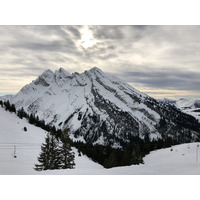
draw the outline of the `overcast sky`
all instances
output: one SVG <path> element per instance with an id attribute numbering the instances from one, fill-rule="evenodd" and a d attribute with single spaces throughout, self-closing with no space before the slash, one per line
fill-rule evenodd
<path id="1" fill-rule="evenodd" d="M 106 72 L 111 73 L 126 81 L 137 89 L 155 98 L 171 98 L 175 99 L 183 97 L 200 99 L 200 26 L 110 26 L 105 26 L 0 26 L 0 95 L 17 93 L 24 85 L 29 83 L 48 68 L 54 71 L 61 67 L 70 72 L 83 72 L 95 66 Z"/>

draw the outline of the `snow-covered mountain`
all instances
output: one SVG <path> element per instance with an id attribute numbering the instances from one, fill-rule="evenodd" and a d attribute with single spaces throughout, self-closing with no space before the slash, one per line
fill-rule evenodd
<path id="1" fill-rule="evenodd" d="M 189 114 L 193 116 L 199 120 L 200 122 L 200 100 L 190 99 L 182 98 L 178 100 L 173 100 L 165 98 L 166 99 L 160 100 L 158 101 L 165 103 L 169 105 L 171 105 L 179 109 L 185 113 Z"/>
<path id="2" fill-rule="evenodd" d="M 184 110 L 185 109 L 195 109 L 200 108 L 200 100 L 188 99 L 182 98 L 176 101 L 176 107 Z"/>
<path id="3" fill-rule="evenodd" d="M 81 74 L 77 73 L 71 74 L 61 68 L 54 72 L 47 70 L 31 83 L 25 86 L 15 95 L 10 97 L 10 102 L 14 104 L 18 110 L 23 107 L 26 112 L 34 114 L 48 123 L 62 129 L 68 129 L 72 139 L 90 143 L 117 146 L 121 146 L 129 142 L 135 137 L 144 137 L 147 133 L 152 138 L 156 138 L 168 136 L 172 136 L 177 138 L 181 138 L 182 142 L 191 140 L 195 141 L 199 139 L 200 127 L 199 123 L 192 117 L 181 112 L 175 108 L 159 102 L 132 87 L 125 82 L 114 76 L 105 73 L 95 67 Z"/>
<path id="4" fill-rule="evenodd" d="M 196 109 L 200 108 L 200 100 L 190 99 L 182 98 L 178 100 L 173 100 L 165 98 L 162 100 L 158 100 L 161 102 L 173 105 L 182 110 L 191 109 Z"/>

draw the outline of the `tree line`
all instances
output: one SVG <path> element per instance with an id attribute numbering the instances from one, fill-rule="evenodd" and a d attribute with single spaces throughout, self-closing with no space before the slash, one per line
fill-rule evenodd
<path id="1" fill-rule="evenodd" d="M 0 103 L 1 107 L 5 107 L 5 110 L 8 111 L 16 113 L 16 109 L 14 104 L 10 104 L 9 100 L 5 101 L 0 100 Z"/>
<path id="2" fill-rule="evenodd" d="M 151 150 L 152 151 L 158 149 L 170 147 L 173 145 L 179 144 L 179 142 L 171 137 L 167 137 L 164 139 L 156 139 L 150 140 L 149 135 L 146 135 L 143 139 L 137 136 L 133 136 L 130 143 L 121 148 L 113 148 L 110 146 L 105 146 L 96 144 L 96 145 L 80 142 L 73 142 L 73 145 L 78 149 L 79 153 L 82 152 L 83 155 L 86 155 L 94 161 L 102 165 L 106 168 L 110 168 L 120 166 L 126 166 L 135 164 L 142 164 L 144 163 L 143 159 L 145 155 L 149 154 Z"/>

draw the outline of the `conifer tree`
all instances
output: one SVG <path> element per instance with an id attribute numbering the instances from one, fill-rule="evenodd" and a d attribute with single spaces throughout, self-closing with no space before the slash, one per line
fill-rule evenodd
<path id="1" fill-rule="evenodd" d="M 10 111 L 11 106 L 9 100 L 8 100 L 4 102 L 6 112 L 8 109 Z"/>
<path id="2" fill-rule="evenodd" d="M 35 116 L 31 113 L 29 117 L 29 122 L 30 124 L 34 124 L 35 122 Z"/>
<path id="3" fill-rule="evenodd" d="M 59 147 L 59 143 L 54 134 L 51 134 L 50 143 L 50 169 L 60 169 L 61 167 L 61 152 Z"/>
<path id="4" fill-rule="evenodd" d="M 27 114 L 25 112 L 23 107 L 20 109 L 19 109 L 17 113 L 18 117 L 22 119 L 23 117 L 27 117 Z"/>
<path id="5" fill-rule="evenodd" d="M 38 171 L 40 171 L 50 169 L 60 169 L 61 167 L 61 158 L 60 151 L 58 147 L 58 142 L 53 134 L 48 133 L 46 138 L 45 139 L 45 143 L 42 144 L 41 149 L 42 152 L 40 154 L 38 158 L 38 160 L 40 164 L 36 164 L 34 169 Z"/>
<path id="6" fill-rule="evenodd" d="M 47 136 L 45 139 L 45 143 L 42 144 L 41 149 L 42 152 L 40 154 L 38 158 L 38 160 L 40 164 L 35 164 L 35 168 L 34 169 L 38 171 L 46 170 L 50 168 L 50 152 L 49 154 L 50 148 L 50 136 L 48 133 Z"/>
<path id="7" fill-rule="evenodd" d="M 70 144 L 66 142 L 63 142 L 60 148 L 61 158 L 61 164 L 62 162 L 61 167 L 63 169 L 68 169 L 66 168 L 73 169 L 75 165 L 74 161 L 74 157 L 75 157 L 73 152 L 72 151 Z"/>
<path id="8" fill-rule="evenodd" d="M 60 148 L 61 152 L 62 169 L 68 169 L 66 168 L 73 169 L 75 167 L 74 158 L 75 158 L 74 153 L 73 153 L 71 148 L 69 136 L 67 130 L 64 130 L 63 135 L 61 135 L 61 138 L 62 144 Z"/>
<path id="9" fill-rule="evenodd" d="M 11 107 L 11 112 L 12 112 L 16 113 L 16 109 L 14 104 L 12 104 Z"/>
<path id="10" fill-rule="evenodd" d="M 43 120 L 41 120 L 40 123 L 42 129 L 45 129 L 45 121 Z"/>
<path id="11" fill-rule="evenodd" d="M 35 164 L 35 168 L 34 169 L 38 171 L 47 170 L 60 169 L 64 169 L 68 168 L 73 169 L 75 165 L 74 160 L 74 154 L 69 143 L 69 139 L 68 136 L 62 137 L 62 139 L 60 142 L 57 137 L 56 139 L 55 133 L 51 132 L 52 133 L 48 133 L 46 138 L 45 139 L 45 143 L 42 144 L 41 148 L 41 152 L 38 158 L 38 160 L 40 164 Z"/>

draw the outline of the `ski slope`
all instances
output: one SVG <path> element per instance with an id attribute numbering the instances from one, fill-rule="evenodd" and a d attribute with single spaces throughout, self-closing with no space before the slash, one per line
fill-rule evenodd
<path id="1" fill-rule="evenodd" d="M 199 147 L 197 147 L 197 143 L 184 144 L 175 146 L 171 148 L 162 149 L 152 152 L 144 158 L 145 164 L 135 165 L 123 167 L 117 167 L 109 169 L 105 169 L 99 164 L 94 162 L 87 157 L 83 155 L 79 157 L 76 148 L 72 148 L 75 153 L 75 162 L 76 164 L 75 169 L 55 170 L 50 170 L 39 172 L 35 171 L 33 168 L 37 161 L 37 157 L 40 152 L 40 148 L 46 134 L 44 130 L 29 124 L 25 119 L 20 119 L 13 113 L 11 114 L 0 107 L 0 175 L 33 175 L 31 174 L 39 175 L 62 175 L 66 174 L 71 175 L 109 175 L 156 175 L 158 174 L 163 175 L 190 174 L 188 175 L 196 174 L 194 175 L 200 174 L 200 156 Z M 14 144 L 16 147 L 16 154 L 17 158 L 13 158 L 14 150 Z M 27 132 L 23 131 L 25 126 L 27 128 Z M 196 156 L 198 151 L 198 157 Z"/>

